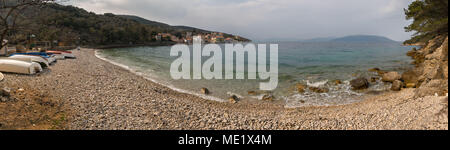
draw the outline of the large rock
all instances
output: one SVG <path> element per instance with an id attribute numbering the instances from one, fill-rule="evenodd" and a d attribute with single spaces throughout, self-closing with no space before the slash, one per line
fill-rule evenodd
<path id="1" fill-rule="evenodd" d="M 367 71 L 371 72 L 375 72 L 380 76 L 386 73 L 386 72 L 382 70 L 379 68 L 372 68 Z"/>
<path id="2" fill-rule="evenodd" d="M 399 80 L 401 79 L 401 75 L 397 72 L 388 72 L 382 75 L 382 81 L 387 82 L 391 82 L 391 83 L 395 81 L 395 80 Z"/>
<path id="3" fill-rule="evenodd" d="M 311 92 L 320 93 L 325 93 L 329 92 L 329 89 L 327 88 L 313 87 L 309 87 L 309 90 L 313 91 Z"/>
<path id="4" fill-rule="evenodd" d="M 418 76 L 416 72 L 414 70 L 410 70 L 405 72 L 404 72 L 401 77 L 401 80 L 404 81 L 405 84 L 417 84 L 418 80 Z"/>
<path id="5" fill-rule="evenodd" d="M 249 96 L 250 95 L 254 96 L 258 95 L 258 92 L 254 91 L 249 91 L 247 92 Z"/>
<path id="6" fill-rule="evenodd" d="M 339 85 L 343 83 L 341 80 L 334 80 L 334 84 L 337 85 Z"/>
<path id="7" fill-rule="evenodd" d="M 233 96 L 229 97 L 229 99 L 228 99 L 230 103 L 234 104 L 238 102 L 239 100 L 239 98 L 235 95 L 231 95 Z"/>
<path id="8" fill-rule="evenodd" d="M 267 101 L 273 101 L 275 97 L 271 94 L 265 94 L 262 98 L 262 100 Z"/>
<path id="9" fill-rule="evenodd" d="M 369 83 L 367 79 L 363 78 L 358 78 L 350 81 L 350 85 L 352 86 L 353 90 L 358 90 L 367 89 L 369 87 Z"/>
<path id="10" fill-rule="evenodd" d="M 206 88 L 201 88 L 201 93 L 206 95 L 210 94 L 210 91 Z"/>
<path id="11" fill-rule="evenodd" d="M 391 90 L 396 91 L 400 91 L 403 86 L 403 82 L 399 80 L 396 80 L 392 83 Z"/>

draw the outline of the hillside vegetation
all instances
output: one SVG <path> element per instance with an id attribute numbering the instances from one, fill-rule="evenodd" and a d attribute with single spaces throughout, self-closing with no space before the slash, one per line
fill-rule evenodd
<path id="1" fill-rule="evenodd" d="M 170 26 L 170 25 L 153 21 L 147 20 L 141 17 L 125 15 L 116 15 L 111 13 L 107 13 L 99 15 L 73 6 L 65 6 L 57 4 L 49 4 L 38 8 L 32 8 L 23 14 L 28 16 L 27 19 L 28 23 L 26 29 L 11 31 L 8 38 L 12 44 L 19 44 L 26 43 L 29 39 L 30 35 L 35 35 L 35 41 L 56 41 L 65 43 L 67 45 L 102 45 L 125 44 L 144 44 L 156 42 L 155 36 L 159 33 L 168 33 L 179 37 L 183 36 L 188 32 L 192 32 L 193 35 L 198 34 L 203 34 L 212 32 L 191 27 Z M 229 34 L 224 34 L 225 37 L 236 37 Z M 244 41 L 248 39 L 239 37 L 239 39 Z"/>

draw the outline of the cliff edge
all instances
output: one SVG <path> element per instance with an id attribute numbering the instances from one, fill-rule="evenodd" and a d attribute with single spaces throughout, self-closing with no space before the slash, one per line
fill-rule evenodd
<path id="1" fill-rule="evenodd" d="M 402 76 L 406 84 L 411 83 L 416 85 L 416 89 L 415 94 L 416 97 L 422 97 L 432 95 L 436 95 L 443 96 L 448 95 L 448 37 L 439 36 L 425 43 L 425 45 L 418 49 L 414 48 L 410 51 L 409 51 L 407 55 L 412 57 L 416 66 L 414 69 L 405 72 Z"/>

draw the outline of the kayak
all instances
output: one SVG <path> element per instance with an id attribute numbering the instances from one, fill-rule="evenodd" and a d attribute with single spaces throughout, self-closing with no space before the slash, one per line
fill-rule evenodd
<path id="1" fill-rule="evenodd" d="M 66 58 L 77 58 L 71 53 L 73 52 L 67 51 L 47 51 L 47 53 L 60 54 L 64 56 Z"/>
<path id="2" fill-rule="evenodd" d="M 27 62 L 18 60 L 6 59 L 0 59 L 0 72 L 18 73 L 21 74 L 35 74 L 42 71 L 42 67 L 38 63 L 32 62 Z"/>
<path id="3" fill-rule="evenodd" d="M 44 58 L 40 56 L 24 55 L 14 55 L 7 58 L 15 60 L 20 60 L 30 62 L 35 62 L 40 64 L 42 68 L 46 68 L 49 67 L 49 61 Z"/>

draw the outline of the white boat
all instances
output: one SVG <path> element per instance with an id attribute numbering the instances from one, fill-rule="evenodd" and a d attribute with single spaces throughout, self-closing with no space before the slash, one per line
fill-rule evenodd
<path id="1" fill-rule="evenodd" d="M 77 58 L 71 53 L 73 52 L 67 51 L 47 51 L 47 53 L 55 54 L 56 55 L 60 54 L 61 55 L 65 57 L 63 58 L 68 58 L 72 59 Z"/>
<path id="2" fill-rule="evenodd" d="M 49 67 L 49 63 L 48 60 L 47 60 L 40 56 L 23 55 L 14 55 L 7 58 L 9 58 L 9 59 L 25 61 L 30 62 L 35 62 L 40 64 L 42 68 L 46 68 Z"/>
<path id="3" fill-rule="evenodd" d="M 68 58 L 72 59 L 76 58 L 73 54 L 64 52 L 60 53 L 66 58 Z"/>
<path id="4" fill-rule="evenodd" d="M 64 60 L 65 58 L 65 56 L 61 54 L 52 54 L 56 60 Z"/>
<path id="5" fill-rule="evenodd" d="M 17 60 L 7 59 L 0 59 L 0 72 L 18 73 L 21 74 L 35 74 L 42 71 L 42 68 L 40 64 L 33 62 L 29 62 Z"/>

